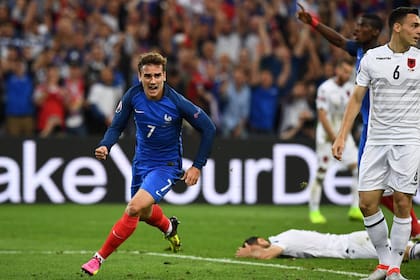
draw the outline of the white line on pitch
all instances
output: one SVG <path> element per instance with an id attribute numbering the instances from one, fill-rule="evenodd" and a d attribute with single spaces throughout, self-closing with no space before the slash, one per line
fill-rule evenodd
<path id="1" fill-rule="evenodd" d="M 219 263 L 224 263 L 244 265 L 258 266 L 263 267 L 271 267 L 283 269 L 296 270 L 302 271 L 307 270 L 306 268 L 297 266 L 292 266 L 277 264 L 246 261 L 241 261 L 223 258 L 209 258 L 196 256 L 177 254 L 170 254 L 151 252 L 145 252 L 133 250 L 132 251 L 124 250 L 120 250 L 115 253 L 130 254 L 141 254 L 145 255 L 165 257 L 203 261 Z M 38 251 L 30 250 L 32 251 L 16 250 L 0 250 L 0 255 L 28 254 L 60 255 L 61 254 L 67 255 L 80 254 L 93 254 L 93 252 L 84 250 L 76 251 L 65 250 L 61 251 Z M 368 275 L 359 273 L 333 270 L 320 268 L 309 269 L 312 271 L 323 272 L 334 274 L 344 275 L 358 277 L 365 277 Z"/>
<path id="2" fill-rule="evenodd" d="M 195 256 L 185 255 L 181 255 L 169 254 L 149 252 L 150 253 L 144 253 L 148 255 L 159 256 L 177 258 L 181 258 L 185 259 L 198 260 L 211 262 L 235 264 L 248 265 L 267 267 L 272 267 L 284 269 L 299 270 L 301 271 L 309 269 L 297 266 L 290 266 L 278 264 L 264 263 L 245 261 L 241 261 L 229 259 L 219 258 L 208 258 Z M 357 277 L 365 277 L 368 275 L 364 274 L 351 272 L 341 271 L 332 270 L 319 268 L 311 269 L 311 271 L 324 272 L 335 274 L 345 275 Z"/>

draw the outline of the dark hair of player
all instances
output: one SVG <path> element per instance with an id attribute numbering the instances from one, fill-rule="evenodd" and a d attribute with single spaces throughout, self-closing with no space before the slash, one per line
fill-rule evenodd
<path id="1" fill-rule="evenodd" d="M 248 238 L 244 241 L 242 248 L 243 247 L 245 247 L 245 243 L 249 245 L 253 245 L 257 244 L 258 238 L 259 237 L 253 236 Z"/>
<path id="2" fill-rule="evenodd" d="M 149 52 L 142 54 L 140 57 L 138 65 L 137 65 L 139 72 L 142 71 L 142 67 L 145 65 L 151 64 L 154 65 L 162 65 L 163 71 L 166 72 L 166 69 L 167 59 L 160 54 L 156 52 Z"/>
<path id="3" fill-rule="evenodd" d="M 383 22 L 381 18 L 376 14 L 370 13 L 365 13 L 367 14 L 362 14 L 361 17 L 367 20 L 368 24 L 373 27 L 373 28 L 379 30 L 377 31 L 381 32 L 383 28 Z"/>
<path id="4" fill-rule="evenodd" d="M 418 15 L 418 10 L 417 8 L 409 7 L 399 7 L 395 9 L 394 9 L 389 16 L 388 23 L 390 30 L 392 30 L 395 23 L 401 23 L 404 18 L 409 14 L 413 14 Z"/>

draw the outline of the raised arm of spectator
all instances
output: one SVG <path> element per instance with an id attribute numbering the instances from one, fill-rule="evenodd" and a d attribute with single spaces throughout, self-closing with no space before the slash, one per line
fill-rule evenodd
<path id="1" fill-rule="evenodd" d="M 289 79 L 290 79 L 292 67 L 290 50 L 286 45 L 283 45 L 276 47 L 274 51 L 275 54 L 283 64 L 282 70 L 277 79 L 277 86 L 280 88 L 284 88 L 287 84 Z"/>
<path id="2" fill-rule="evenodd" d="M 319 78 L 322 74 L 322 73 L 323 72 L 318 69 L 322 69 L 322 65 L 317 49 L 315 42 L 315 41 L 310 38 L 310 36 L 306 36 L 304 40 L 303 41 L 309 55 L 308 68 L 306 75 L 308 80 L 315 80 Z"/>
<path id="3" fill-rule="evenodd" d="M 259 84 L 260 80 L 260 67 L 261 53 L 261 49 L 259 49 L 256 53 L 255 57 L 254 58 L 251 62 L 250 73 L 251 71 L 249 85 L 251 86 L 255 86 Z"/>
<path id="4" fill-rule="evenodd" d="M 28 1 L 24 17 L 23 24 L 26 30 L 27 29 L 31 28 L 31 25 L 36 24 L 35 21 L 37 10 L 39 8 L 37 2 L 38 1 Z"/>
<path id="5" fill-rule="evenodd" d="M 272 52 L 272 46 L 270 38 L 267 31 L 267 22 L 265 18 L 263 17 L 257 17 L 256 19 L 258 22 L 258 34 L 260 41 L 261 46 L 261 50 L 260 54 L 263 56 L 270 55 Z"/>
<path id="6" fill-rule="evenodd" d="M 255 86 L 259 84 L 260 80 L 260 62 L 262 57 L 265 56 L 270 55 L 272 51 L 271 42 L 268 35 L 266 28 L 265 21 L 261 16 L 259 19 L 258 17 L 259 25 L 258 32 L 259 38 L 259 42 L 258 49 L 255 53 L 256 55 L 255 56 L 251 62 L 251 66 L 250 70 L 251 70 L 250 80 L 249 84 L 252 86 Z"/>
<path id="7" fill-rule="evenodd" d="M 308 46 L 306 45 L 308 40 L 309 34 L 309 30 L 304 25 L 303 28 L 301 30 L 297 31 L 297 38 L 296 43 L 293 48 L 293 54 L 297 57 L 302 57 L 307 49 Z M 292 23 L 289 24 L 295 24 L 294 28 L 299 28 L 298 24 L 290 22 Z"/>
<path id="8" fill-rule="evenodd" d="M 296 4 L 300 7 L 300 9 L 297 13 L 297 18 L 306 24 L 307 24 L 311 26 L 317 31 L 326 39 L 332 44 L 338 47 L 343 49 L 345 47 L 346 43 L 349 39 L 346 38 L 335 30 L 320 22 L 316 17 L 305 11 L 304 7 L 300 4 Z"/>

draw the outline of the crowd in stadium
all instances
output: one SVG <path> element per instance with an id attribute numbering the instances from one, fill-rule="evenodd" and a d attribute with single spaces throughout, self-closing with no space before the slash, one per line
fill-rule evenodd
<path id="1" fill-rule="evenodd" d="M 303 138 L 314 139 L 315 113 L 315 96 L 318 85 L 333 75 L 335 62 L 347 54 L 342 50 L 331 45 L 309 26 L 296 19 L 296 0 L 117 0 L 113 1 L 95 0 L 22 0 L 12 1 L 2 0 L 0 4 L 0 24 L 1 134 L 26 137 L 49 137 L 59 135 L 101 135 L 110 123 L 119 100 L 128 88 L 138 83 L 137 70 L 138 56 L 146 51 L 156 50 L 168 58 L 167 83 L 207 112 L 217 126 L 218 134 L 223 137 L 245 139 L 253 135 L 269 135 L 285 140 Z M 397 5 L 420 6 L 420 1 L 349 1 L 303 0 L 298 2 L 324 23 L 350 38 L 355 18 L 362 12 L 374 12 L 385 20 L 389 11 Z M 389 38 L 386 28 L 380 38 L 383 43 Z M 135 130 L 128 126 L 127 134 Z"/>

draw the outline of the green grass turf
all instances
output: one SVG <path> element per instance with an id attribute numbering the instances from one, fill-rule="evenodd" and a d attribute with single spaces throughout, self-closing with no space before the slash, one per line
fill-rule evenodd
<path id="1" fill-rule="evenodd" d="M 269 205 L 247 206 L 231 206 L 191 205 L 179 206 L 162 204 L 165 214 L 178 216 L 181 221 L 179 232 L 183 245 L 183 250 L 177 254 L 164 251 L 167 246 L 167 242 L 158 230 L 145 224 L 141 223 L 133 235 L 108 259 L 94 279 L 198 279 L 202 280 L 227 279 L 359 279 L 361 275 L 367 275 L 377 265 L 377 260 L 300 259 L 281 259 L 269 260 L 235 259 L 234 253 L 243 240 L 251 235 L 270 236 L 290 228 L 318 230 L 322 232 L 343 233 L 363 229 L 361 222 L 352 222 L 347 219 L 347 207 L 330 205 L 321 207 L 329 222 L 325 225 L 313 225 L 307 222 L 307 206 L 277 206 Z M 0 205 L 0 279 L 86 279 L 90 277 L 80 274 L 80 268 L 102 244 L 115 221 L 122 215 L 125 205 L 119 204 L 103 204 L 87 206 L 67 204 L 63 205 Z M 420 261 L 413 261 L 402 265 L 402 273 L 410 279 L 420 279 Z M 390 213 L 385 210 L 389 225 L 391 221 Z M 420 214 L 420 206 L 415 208 Z M 349 276 L 346 272 L 355 273 Z"/>

